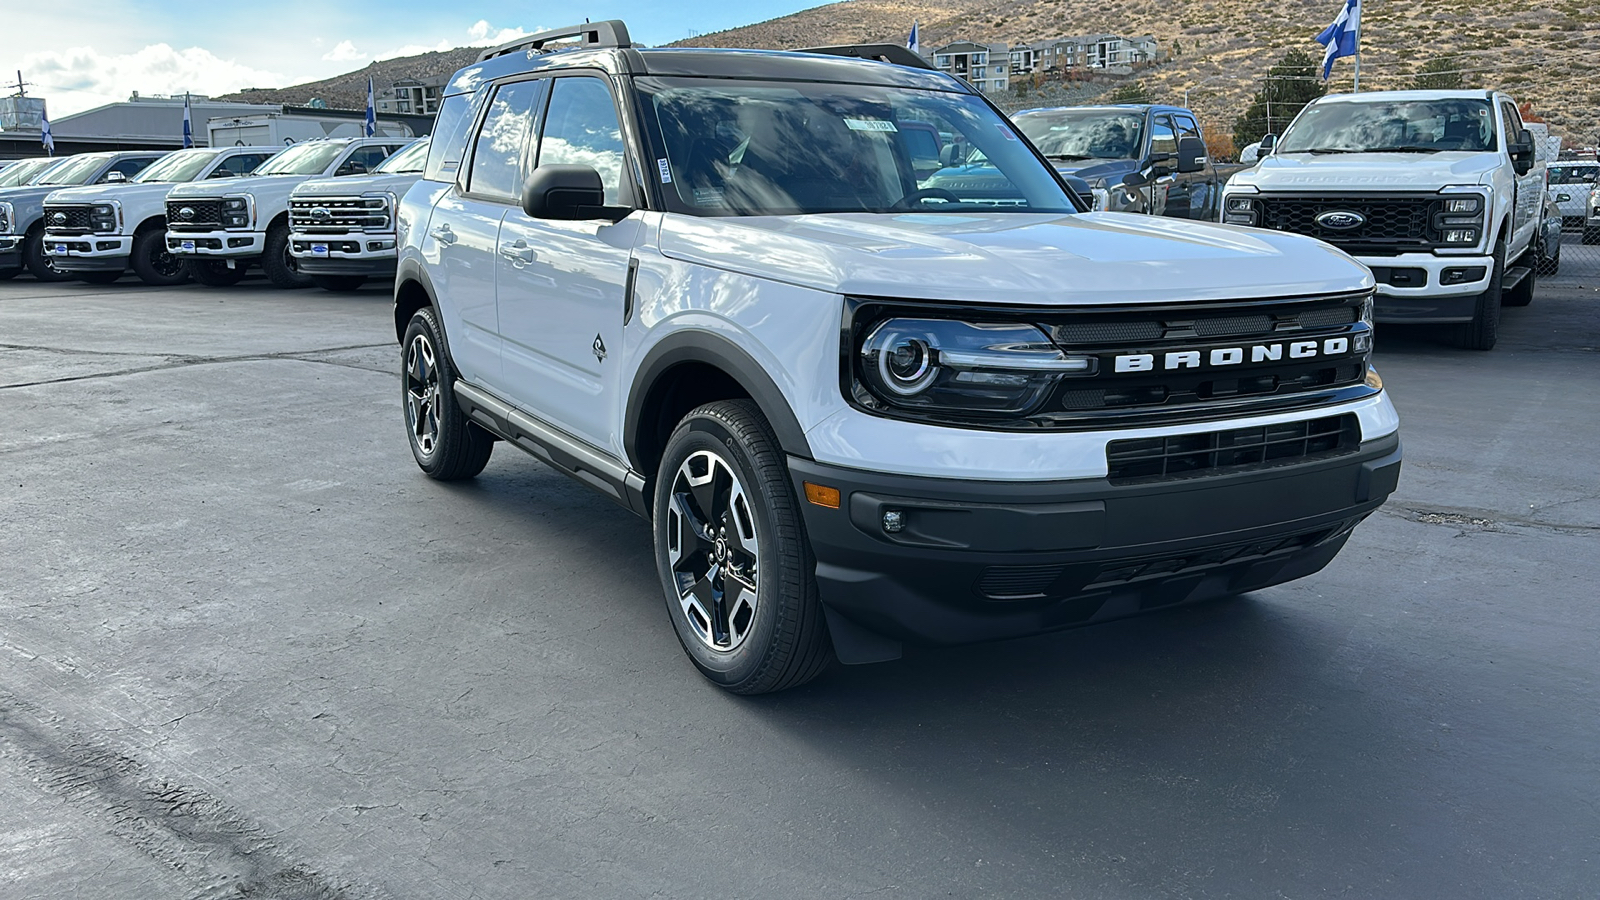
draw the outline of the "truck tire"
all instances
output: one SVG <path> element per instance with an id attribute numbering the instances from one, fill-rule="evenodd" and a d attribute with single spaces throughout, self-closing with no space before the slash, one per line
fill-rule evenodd
<path id="1" fill-rule="evenodd" d="M 123 272 L 100 271 L 76 272 L 74 277 L 83 282 L 96 285 L 104 285 L 113 283 L 122 277 Z"/>
<path id="2" fill-rule="evenodd" d="M 1493 266 L 1489 287 L 1476 298 L 1474 316 L 1471 322 L 1455 326 L 1454 342 L 1456 346 L 1465 349 L 1484 351 L 1492 349 L 1497 342 L 1502 296 L 1502 282 L 1505 266 L 1505 247 L 1503 240 L 1496 244 L 1493 256 Z"/>
<path id="3" fill-rule="evenodd" d="M 783 455 L 769 423 L 752 401 L 734 400 L 706 404 L 690 412 L 675 429 L 666 446 L 653 493 L 653 527 L 656 559 L 670 619 L 686 654 L 705 677 L 734 694 L 757 694 L 787 689 L 814 679 L 832 661 L 832 648 L 815 583 L 813 557 Z"/>
<path id="4" fill-rule="evenodd" d="M 456 373 L 446 351 L 435 313 L 431 307 L 423 307 L 412 316 L 402 343 L 402 398 L 409 443 L 417 464 L 427 476 L 435 480 L 448 481 L 473 478 L 484 469 L 493 451 L 494 437 L 467 419 L 455 396 Z"/>
<path id="5" fill-rule="evenodd" d="M 366 276 L 356 275 L 313 275 L 309 278 L 318 287 L 331 292 L 351 292 L 359 289 L 367 280 Z"/>
<path id="6" fill-rule="evenodd" d="M 145 284 L 153 286 L 173 286 L 188 282 L 191 278 L 188 262 L 168 251 L 164 229 L 152 229 L 136 235 L 131 248 L 130 265 L 134 272 Z"/>
<path id="7" fill-rule="evenodd" d="M 1526 307 L 1533 302 L 1538 276 L 1540 272 L 1540 253 L 1535 249 L 1529 249 L 1518 262 L 1528 268 L 1528 273 L 1513 289 L 1503 292 L 1502 305 L 1508 307 Z"/>
<path id="8" fill-rule="evenodd" d="M 192 258 L 185 263 L 188 272 L 195 282 L 206 286 L 217 287 L 226 287 L 236 285 L 245 277 L 248 267 L 247 263 L 237 260 L 232 268 L 225 261 L 212 259 Z"/>
<path id="9" fill-rule="evenodd" d="M 26 267 L 39 282 L 59 282 L 74 278 L 71 274 L 55 269 L 51 261 L 44 252 L 44 230 L 41 228 L 25 237 L 23 258 Z"/>
<path id="10" fill-rule="evenodd" d="M 297 260 L 290 254 L 289 231 L 287 225 L 281 223 L 268 231 L 261 260 L 262 269 L 271 283 L 277 287 L 285 289 L 296 289 L 308 287 L 312 284 L 312 279 L 299 271 Z"/>

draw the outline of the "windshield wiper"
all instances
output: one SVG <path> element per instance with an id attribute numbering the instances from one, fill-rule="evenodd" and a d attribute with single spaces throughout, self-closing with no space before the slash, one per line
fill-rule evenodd
<path id="1" fill-rule="evenodd" d="M 1288 151 L 1281 151 L 1279 152 L 1297 153 L 1301 152 L 1315 154 L 1336 154 L 1365 152 L 1360 150 L 1348 148 L 1308 148 L 1304 150 Z"/>
<path id="2" fill-rule="evenodd" d="M 1364 152 L 1431 153 L 1440 152 L 1439 149 L 1431 146 L 1413 145 L 1395 146 L 1371 148 Z"/>
<path id="3" fill-rule="evenodd" d="M 1100 157 L 1089 155 L 1067 154 L 1045 154 L 1045 159 L 1069 161 L 1077 161 L 1095 159 Z"/>

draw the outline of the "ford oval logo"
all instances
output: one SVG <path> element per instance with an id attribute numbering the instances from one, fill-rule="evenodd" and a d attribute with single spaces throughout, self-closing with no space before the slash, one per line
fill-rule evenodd
<path id="1" fill-rule="evenodd" d="M 331 217 L 331 211 L 325 207 L 315 207 L 310 210 L 310 217 L 315 220 L 320 222 L 329 220 Z"/>
<path id="2" fill-rule="evenodd" d="M 67 215 L 61 212 L 57 212 L 52 215 L 51 220 L 54 225 L 64 225 L 67 221 Z"/>
<path id="3" fill-rule="evenodd" d="M 194 209 L 190 207 L 182 207 L 178 212 L 178 217 L 186 220 L 193 219 L 196 213 Z"/>
<path id="4" fill-rule="evenodd" d="M 1349 230 L 1360 227 L 1367 221 L 1365 216 L 1357 212 L 1345 210 L 1336 210 L 1322 213 L 1315 217 L 1315 221 L 1320 227 L 1331 230 Z"/>

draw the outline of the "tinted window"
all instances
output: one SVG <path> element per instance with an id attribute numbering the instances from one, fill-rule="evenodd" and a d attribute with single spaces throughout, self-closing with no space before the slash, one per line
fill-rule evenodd
<path id="1" fill-rule="evenodd" d="M 539 95 L 543 88 L 544 81 L 524 81 L 499 86 L 493 98 L 475 142 L 467 188 L 469 192 L 484 197 L 510 201 L 519 195 L 522 179 L 522 161 L 524 149 L 532 130 L 533 115 Z"/>
<path id="2" fill-rule="evenodd" d="M 236 175 L 244 175 L 251 172 L 269 158 L 270 154 L 262 153 L 252 153 L 248 154 L 240 154 L 230 157 L 222 162 L 219 168 L 232 172 Z"/>
<path id="3" fill-rule="evenodd" d="M 598 171 L 605 186 L 606 204 L 618 204 L 624 164 L 624 142 L 612 98 L 606 83 L 597 78 L 580 77 L 555 79 L 540 145 L 538 165 L 564 164 L 590 166 Z"/>
<path id="4" fill-rule="evenodd" d="M 1173 118 L 1181 137 L 1201 137 L 1197 124 L 1192 119 L 1187 116 L 1178 115 Z"/>
<path id="5" fill-rule="evenodd" d="M 1170 120 L 1167 116 L 1157 116 L 1152 123 L 1151 153 L 1175 153 L 1177 148 L 1177 138 Z"/>
<path id="6" fill-rule="evenodd" d="M 111 172 L 118 172 L 130 179 L 135 175 L 142 171 L 155 161 L 153 158 L 134 158 L 121 160 L 109 167 L 106 174 L 101 176 L 101 181 L 105 181 Z"/>
<path id="7" fill-rule="evenodd" d="M 436 119 L 423 177 L 428 180 L 449 182 L 454 181 L 466 149 L 468 133 L 471 127 L 476 94 L 457 94 L 445 98 Z"/>
<path id="8" fill-rule="evenodd" d="M 372 172 L 397 149 L 394 145 L 368 145 L 355 150 L 345 162 L 341 163 L 338 174 L 342 175 L 363 174 Z"/>

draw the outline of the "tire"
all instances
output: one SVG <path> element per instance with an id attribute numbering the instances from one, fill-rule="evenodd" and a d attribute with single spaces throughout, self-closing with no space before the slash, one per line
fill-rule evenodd
<path id="1" fill-rule="evenodd" d="M 261 262 L 262 269 L 271 283 L 277 287 L 284 289 L 296 289 L 308 287 L 313 283 L 311 277 L 300 272 L 297 261 L 290 253 L 289 232 L 287 226 L 281 224 L 268 230 Z"/>
<path id="2" fill-rule="evenodd" d="M 97 285 L 105 285 L 113 283 L 122 277 L 123 272 L 99 271 L 74 273 L 77 279 L 86 283 Z"/>
<path id="3" fill-rule="evenodd" d="M 245 277 L 248 267 L 243 261 L 237 262 L 231 269 L 225 261 L 200 258 L 192 258 L 185 261 L 186 269 L 194 281 L 205 286 L 218 287 L 226 287 L 236 285 Z"/>
<path id="4" fill-rule="evenodd" d="M 1484 351 L 1492 349 L 1497 342 L 1500 313 L 1503 298 L 1502 283 L 1505 267 L 1505 247 L 1503 241 L 1495 245 L 1489 288 L 1476 297 L 1474 316 L 1471 322 L 1455 326 L 1456 330 L 1453 342 L 1458 348 Z"/>
<path id="5" fill-rule="evenodd" d="M 155 229 L 138 234 L 133 241 L 130 260 L 131 268 L 140 280 L 150 286 L 173 286 L 188 282 L 191 278 L 188 261 L 168 251 L 164 229 Z"/>
<path id="6" fill-rule="evenodd" d="M 736 694 L 760 694 L 798 686 L 818 676 L 832 660 L 832 649 L 814 579 L 815 564 L 783 454 L 768 422 L 751 401 L 739 400 L 711 403 L 693 410 L 679 423 L 668 442 L 656 480 L 653 501 L 653 532 L 656 558 L 669 616 L 682 646 L 699 671 L 716 685 Z M 729 609 L 728 592 L 736 594 Z"/>
<path id="7" fill-rule="evenodd" d="M 1511 291 L 1504 291 L 1502 297 L 1502 305 L 1506 307 L 1526 307 L 1532 303 L 1541 266 L 1538 250 L 1530 249 L 1519 262 L 1529 268 L 1528 274 Z"/>
<path id="8" fill-rule="evenodd" d="M 488 463 L 494 446 L 494 437 L 468 420 L 456 400 L 454 389 L 456 374 L 447 353 L 434 309 L 425 307 L 413 315 L 402 342 L 402 397 L 409 444 L 419 468 L 432 479 L 443 481 L 467 479 L 478 475 Z"/>
<path id="9" fill-rule="evenodd" d="M 356 275 L 313 275 L 309 278 L 318 287 L 331 292 L 351 292 L 360 288 L 367 280 L 366 276 Z"/>
<path id="10" fill-rule="evenodd" d="M 1582 235 L 1581 242 L 1585 245 L 1595 245 L 1600 244 L 1600 228 L 1585 228 Z"/>
<path id="11" fill-rule="evenodd" d="M 73 275 L 55 269 L 43 250 L 44 240 L 43 230 L 41 229 L 25 237 L 23 258 L 26 267 L 36 280 L 43 282 L 58 282 L 73 279 Z"/>

